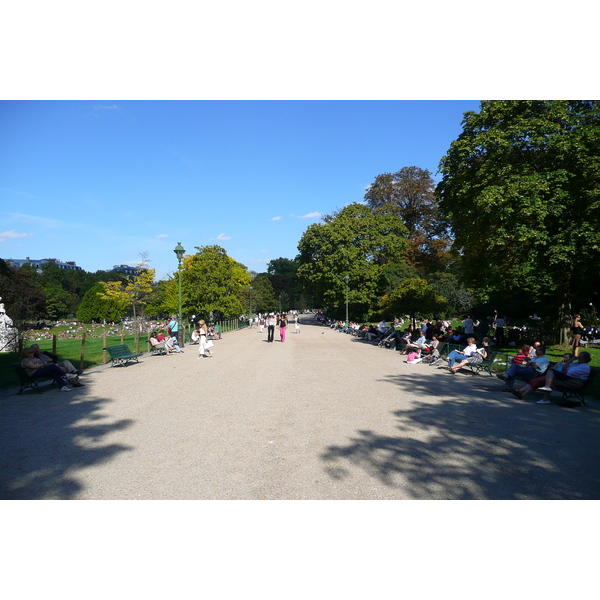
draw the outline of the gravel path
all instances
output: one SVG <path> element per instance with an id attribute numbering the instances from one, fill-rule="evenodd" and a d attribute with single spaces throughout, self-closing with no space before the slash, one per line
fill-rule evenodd
<path id="1" fill-rule="evenodd" d="M 542 406 L 501 393 L 498 379 L 461 373 L 452 375 L 440 368 L 406 364 L 399 353 L 381 349 L 304 319 L 300 335 L 289 326 L 286 342 L 266 343 L 266 334 L 256 329 L 228 333 L 214 345 L 214 358 L 197 360 L 197 346 L 186 346 L 184 354 L 159 357 L 143 356 L 140 363 L 125 367 L 92 369 L 81 377 L 86 386 L 64 394 L 48 387 L 42 395 L 27 392 L 18 397 L 13 390 L 0 396 L 0 498 L 9 499 L 592 499 L 600 498 L 600 448 L 596 441 L 600 418 L 600 402 L 590 397 L 587 408 L 567 409 L 554 405 Z"/>

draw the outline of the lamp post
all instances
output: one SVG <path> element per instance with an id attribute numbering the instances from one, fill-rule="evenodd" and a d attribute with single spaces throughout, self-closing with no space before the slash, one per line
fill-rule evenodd
<path id="1" fill-rule="evenodd" d="M 178 314 L 178 326 L 182 328 L 182 292 L 181 269 L 181 264 L 185 251 L 183 247 L 179 241 L 177 245 L 174 250 L 178 260 L 179 281 L 178 296 L 179 311 Z M 180 346 L 185 347 L 185 332 L 184 330 L 181 341 Z"/>
<path id="2" fill-rule="evenodd" d="M 345 282 L 345 288 L 346 316 L 346 324 L 350 323 L 349 322 L 348 307 L 348 290 L 349 276 L 347 273 L 344 278 Z"/>
<path id="3" fill-rule="evenodd" d="M 281 316 L 282 312 L 282 303 L 281 292 L 279 295 L 279 313 Z"/>

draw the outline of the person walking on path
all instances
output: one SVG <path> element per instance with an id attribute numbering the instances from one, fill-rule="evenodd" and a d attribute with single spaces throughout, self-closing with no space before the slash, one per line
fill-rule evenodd
<path id="1" fill-rule="evenodd" d="M 274 339 L 274 332 L 276 321 L 274 313 L 269 313 L 269 314 L 266 321 L 267 323 L 267 330 L 268 334 L 267 341 L 268 343 L 272 343 Z"/>
<path id="2" fill-rule="evenodd" d="M 288 322 L 286 313 L 281 316 L 279 326 L 281 342 L 285 342 L 286 333 L 287 329 Z"/>
<path id="3" fill-rule="evenodd" d="M 207 339 L 208 330 L 205 322 L 202 318 L 199 322 L 200 334 L 199 350 L 198 355 L 198 359 L 206 357 L 204 356 L 212 357 L 212 354 L 209 348 L 213 346 L 213 342 Z"/>
<path id="4" fill-rule="evenodd" d="M 296 315 L 295 318 L 295 333 L 298 334 L 300 333 L 300 320 L 298 315 Z"/>

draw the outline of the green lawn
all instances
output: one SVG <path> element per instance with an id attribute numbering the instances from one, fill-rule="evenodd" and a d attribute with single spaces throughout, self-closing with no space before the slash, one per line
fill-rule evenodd
<path id="1" fill-rule="evenodd" d="M 8 365 L 20 362 L 20 355 L 16 352 L 0 353 L 0 390 L 8 389 L 19 386 L 18 379 L 13 369 Z M 57 353 L 60 360 L 70 360 L 76 368 L 80 368 L 82 343 L 81 339 L 75 338 L 71 339 L 57 339 Z M 104 341 L 103 337 L 86 337 L 83 369 L 104 363 L 103 354 Z M 28 340 L 25 345 L 39 344 L 42 350 L 52 351 L 52 339 L 43 339 L 38 341 Z M 131 350 L 135 352 L 135 344 L 134 335 L 124 335 L 124 343 L 128 345 Z M 139 351 L 146 352 L 148 348 L 146 334 L 140 334 Z M 121 344 L 121 336 L 112 336 L 107 338 L 106 346 L 113 346 Z"/>
<path id="2" fill-rule="evenodd" d="M 72 326 L 58 326 L 50 330 L 30 331 L 24 333 L 23 348 L 35 343 L 39 344 L 42 350 L 52 351 L 52 335 L 56 335 L 57 339 L 56 352 L 60 360 L 70 360 L 76 368 L 80 368 L 82 347 L 81 330 L 69 332 Z M 104 363 L 104 327 L 100 325 L 85 325 L 86 337 L 83 369 Z M 17 351 L 8 353 L 0 353 L 0 391 L 20 386 L 19 381 L 14 371 L 9 365 L 20 362 L 21 358 Z M 106 346 L 113 346 L 121 344 L 121 327 L 109 327 L 108 331 L 116 335 L 107 335 Z M 236 320 L 221 322 L 221 334 L 247 326 L 247 322 L 242 324 Z M 132 352 L 136 352 L 134 334 L 126 332 L 123 338 L 123 343 L 127 345 Z M 139 339 L 139 352 L 148 353 L 147 333 L 141 333 Z M 189 339 L 187 331 L 185 340 Z"/>

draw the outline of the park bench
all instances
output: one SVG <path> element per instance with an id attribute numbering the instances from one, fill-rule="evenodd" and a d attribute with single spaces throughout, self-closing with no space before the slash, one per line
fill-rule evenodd
<path id="1" fill-rule="evenodd" d="M 584 394 L 586 390 L 590 387 L 596 374 L 596 370 L 591 370 L 588 378 L 584 382 L 582 386 L 578 388 L 571 389 L 561 386 L 561 381 L 558 379 L 555 380 L 555 385 L 556 391 L 562 392 L 562 397 L 559 404 L 572 407 L 573 406 L 577 406 L 574 400 L 579 401 L 582 405 L 586 405 Z M 575 397 L 575 400 L 571 399 Z"/>
<path id="2" fill-rule="evenodd" d="M 150 354 L 151 356 L 160 355 L 165 355 L 167 354 L 166 343 L 164 340 L 153 346 L 151 344 L 150 350 Z"/>
<path id="3" fill-rule="evenodd" d="M 28 389 L 32 389 L 41 394 L 42 392 L 38 386 L 39 382 L 50 380 L 54 383 L 53 377 L 42 377 L 34 379 L 30 378 L 27 374 L 25 370 L 20 363 L 9 364 L 10 367 L 14 368 L 20 383 L 20 389 L 17 395 L 20 395 L 24 390 Z"/>
<path id="4" fill-rule="evenodd" d="M 465 366 L 470 368 L 474 374 L 478 374 L 481 372 L 487 373 L 488 375 L 493 376 L 494 374 L 491 369 L 494 363 L 499 352 L 490 352 L 487 357 L 480 363 L 470 363 Z"/>
<path id="5" fill-rule="evenodd" d="M 111 366 L 122 365 L 127 366 L 129 362 L 138 362 L 138 357 L 143 355 L 143 353 L 132 353 L 126 344 L 104 348 L 108 353 L 112 362 Z"/>

